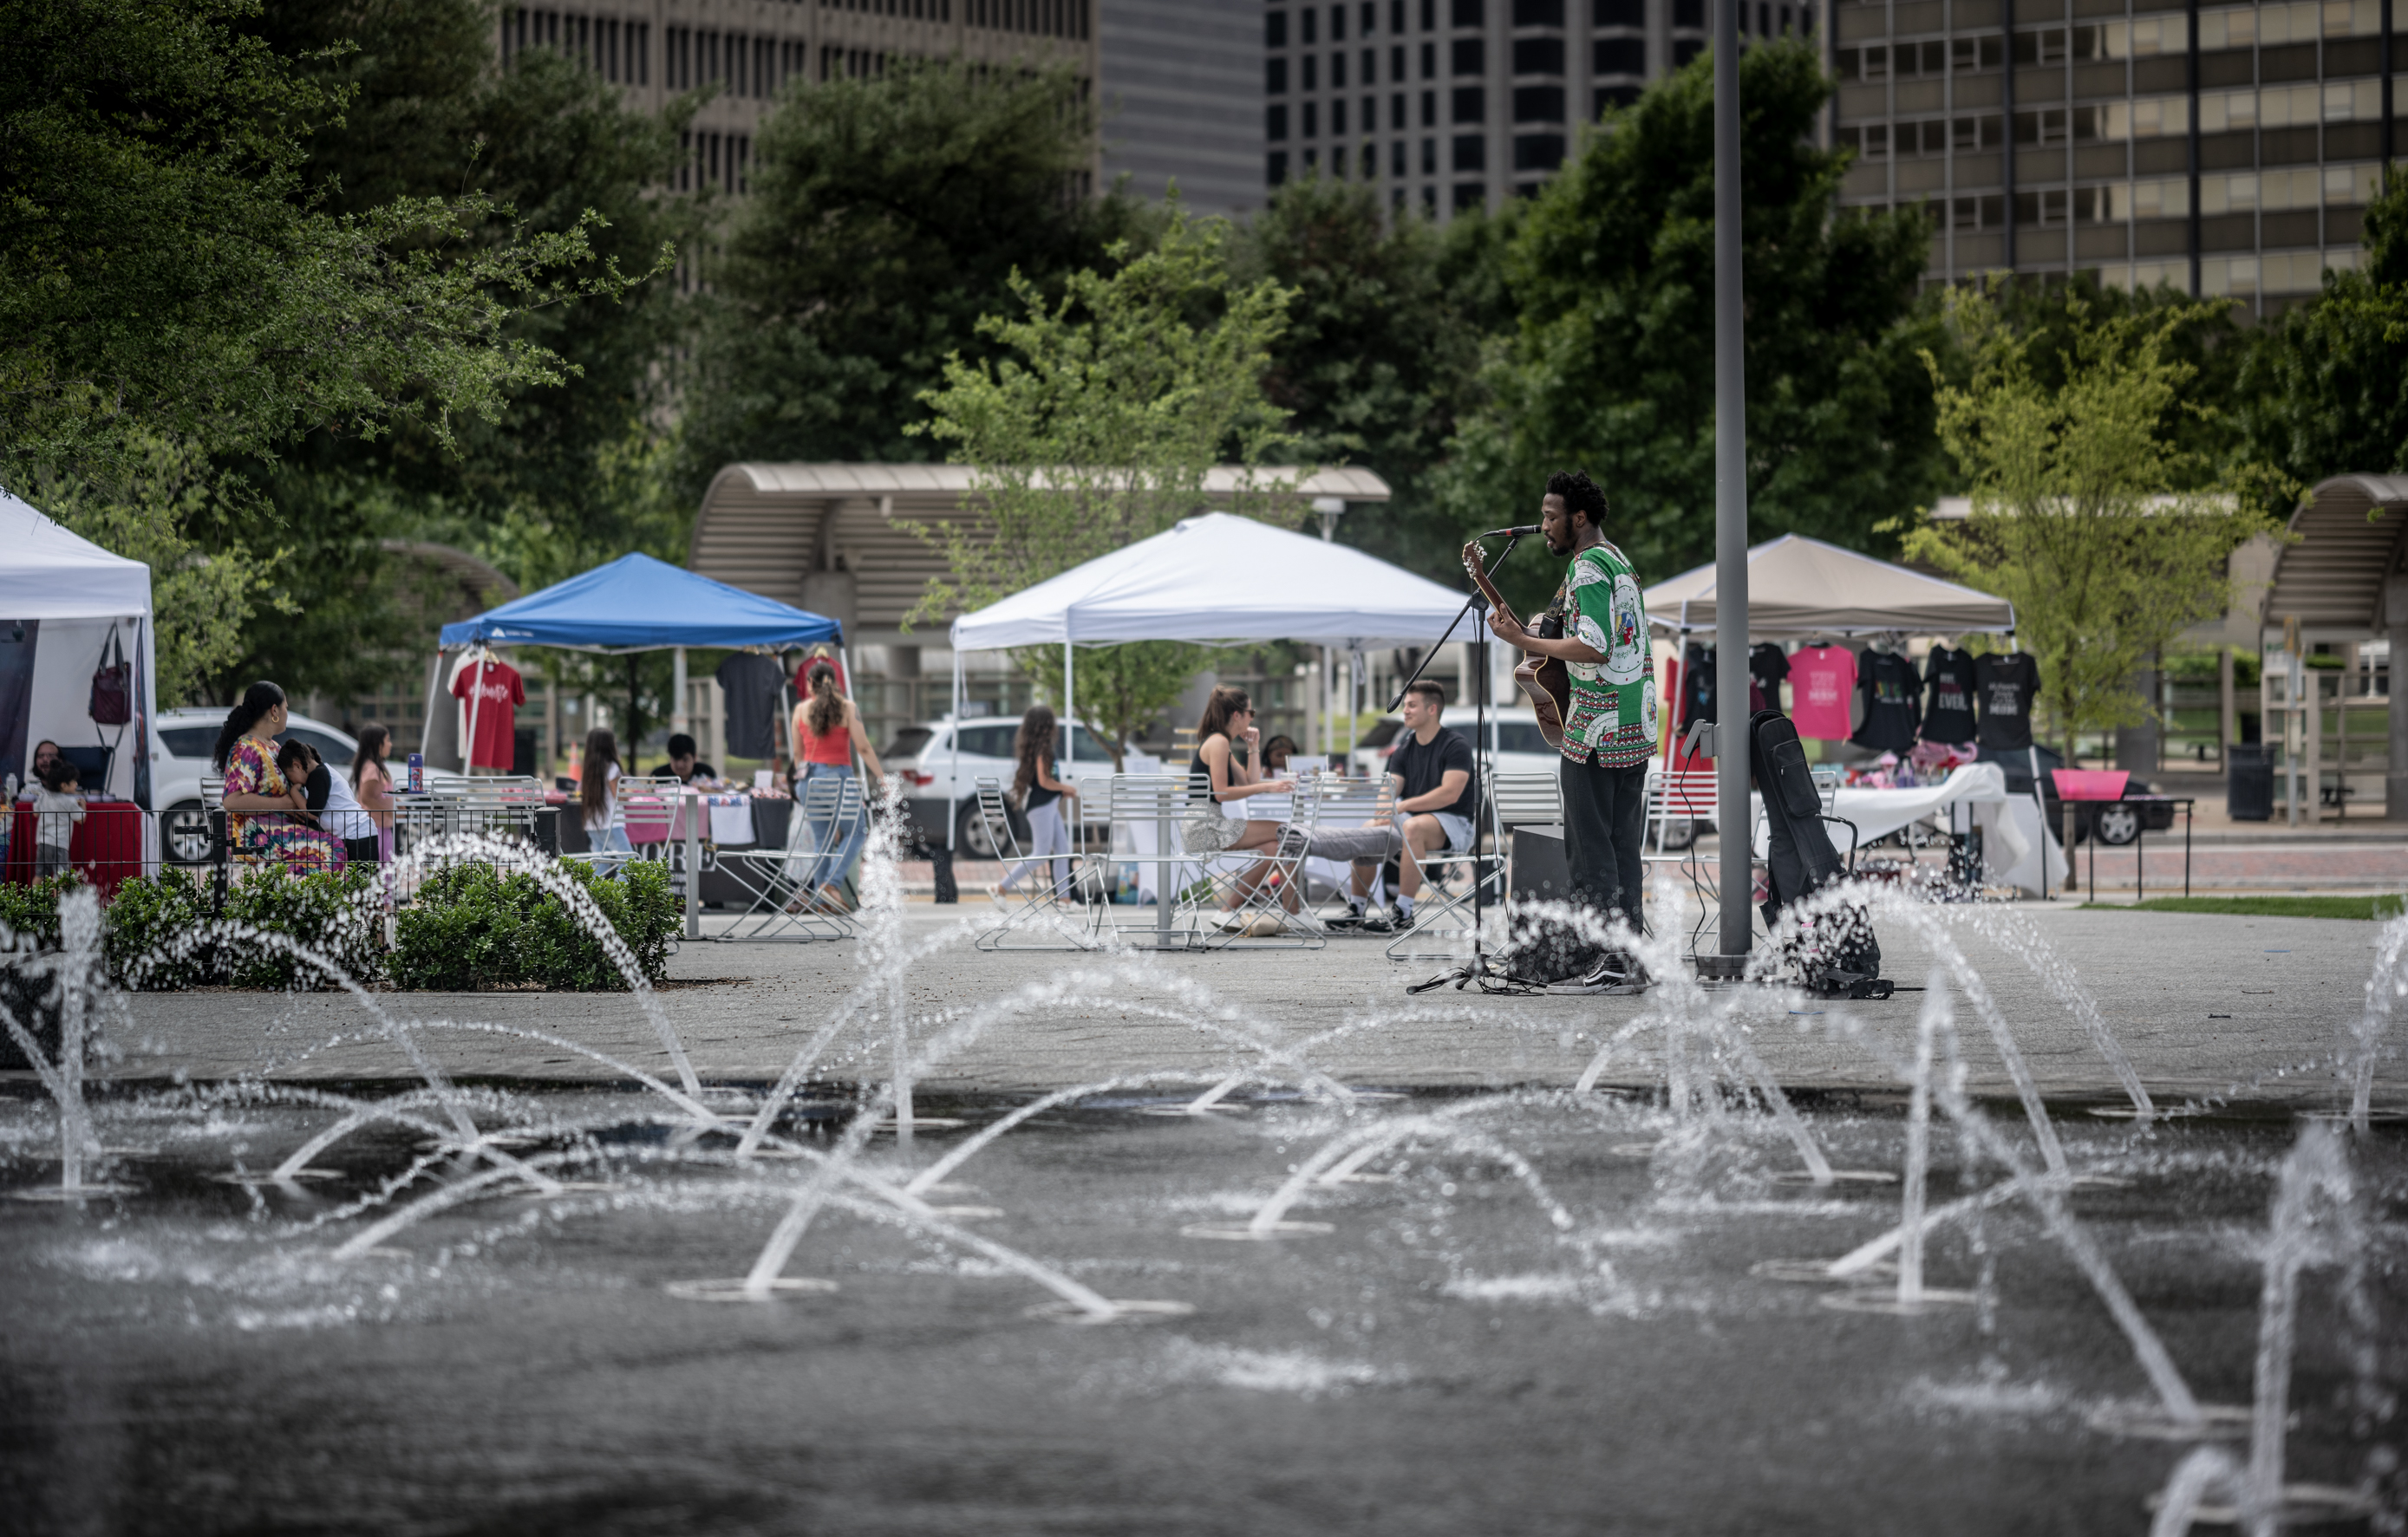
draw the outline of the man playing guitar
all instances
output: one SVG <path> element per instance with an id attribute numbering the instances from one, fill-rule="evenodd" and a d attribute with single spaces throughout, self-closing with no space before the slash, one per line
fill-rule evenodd
<path id="1" fill-rule="evenodd" d="M 1564 722 L 1560 776 L 1571 901 L 1601 917 L 1619 916 L 1636 932 L 1645 932 L 1641 858 L 1647 765 L 1657 746 L 1657 719 L 1653 661 L 1643 599 L 1628 561 L 1603 534 L 1607 498 L 1584 472 L 1552 474 L 1541 503 L 1541 534 L 1553 554 L 1570 559 L 1564 582 L 1547 612 L 1564 622 L 1559 637 L 1534 633 L 1500 608 L 1491 613 L 1489 626 L 1501 641 L 1533 656 L 1560 660 L 1570 671 L 1569 704 Z M 1634 957 L 1614 952 L 1583 982 L 1600 990 L 1641 987 L 1645 982 Z"/>

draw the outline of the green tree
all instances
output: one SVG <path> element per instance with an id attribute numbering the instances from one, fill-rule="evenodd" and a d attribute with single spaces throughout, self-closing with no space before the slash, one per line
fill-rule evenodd
<path id="1" fill-rule="evenodd" d="M 1096 136 L 1095 116 L 1082 82 L 1068 68 L 1027 74 L 959 62 L 896 63 L 880 78 L 838 78 L 790 91 L 757 135 L 748 199 L 710 272 L 712 291 L 684 395 L 681 485 L 695 495 L 725 463 L 745 460 L 910 461 L 927 457 L 928 442 L 909 429 L 925 420 L 923 392 L 939 382 L 947 358 L 996 356 L 977 321 L 1013 304 L 1012 275 L 1051 292 L 1069 271 L 1097 263 L 1107 243 L 1138 233 L 1142 212 L 1129 198 L 1082 196 Z"/>
<path id="2" fill-rule="evenodd" d="M 1314 463 L 1364 464 L 1388 481 L 1393 499 L 1376 512 L 1340 523 L 1337 538 L 1443 582 L 1460 581 L 1456 523 L 1433 494 L 1431 480 L 1478 374 L 1480 336 L 1467 305 L 1478 285 L 1450 281 L 1450 267 L 1473 264 L 1453 256 L 1488 221 L 1462 218 L 1443 235 L 1421 218 L 1389 219 L 1376 187 L 1312 177 L 1283 184 L 1240 234 L 1232 264 L 1242 278 L 1268 278 L 1294 291 L 1286 330 L 1273 346 L 1264 390 L 1272 403 L 1289 412 L 1299 457 Z"/>
<path id="3" fill-rule="evenodd" d="M 1612 500 L 1613 538 L 1652 580 L 1711 556 L 1713 504 L 1713 213 L 1712 58 L 1702 55 L 1607 121 L 1523 214 L 1505 262 L 1518 324 L 1486 379 L 1492 399 L 1466 423 L 1442 483 L 1458 529 L 1484 528 L 1533 508 L 1547 471 L 1585 466 Z M 1927 254 L 1928 223 L 1919 212 L 1838 218 L 1834 200 L 1849 154 L 1814 147 L 1813 127 L 1832 88 L 1809 45 L 1777 41 L 1747 50 L 1741 62 L 1749 501 L 1753 537 L 1797 531 L 1860 548 L 1877 544 L 1876 522 L 1907 512 L 1930 493 L 1938 465 L 1929 392 L 1916 351 L 1936 342 L 1936 320 L 1914 302 Z M 1552 588 L 1555 575 L 1538 561 L 1510 575 L 1525 600 Z"/>
<path id="4" fill-rule="evenodd" d="M 2066 350 L 2043 370 L 2034 358 L 2042 335 L 2010 327 L 1989 293 L 1959 294 L 1950 311 L 1971 369 L 1966 384 L 1949 384 L 1929 353 L 1925 358 L 1936 389 L 1940 436 L 1971 488 L 1971 514 L 1958 522 L 1924 519 L 1906 534 L 1906 553 L 2015 605 L 2019 639 L 2040 662 L 2042 704 L 2072 762 L 2078 736 L 2146 719 L 2151 710 L 2131 681 L 2184 628 L 2224 612 L 2230 599 L 2227 564 L 2230 552 L 2250 536 L 2277 527 L 2258 510 L 2260 477 L 2210 477 L 2175 440 L 2179 419 L 2206 411 L 2186 399 L 2196 368 L 2171 356 L 2176 334 L 2209 306 L 2178 306 L 2095 320 L 2069 305 Z"/>
<path id="5" fill-rule="evenodd" d="M 223 474 L 231 460 L 270 464 L 306 434 L 374 440 L 406 426 L 445 453 L 458 450 L 464 424 L 494 420 L 513 391 L 565 382 L 576 365 L 510 327 L 519 317 L 582 296 L 619 296 L 632 281 L 591 243 L 600 217 L 587 210 L 540 230 L 486 192 L 455 189 L 340 210 L 304 174 L 311 143 L 340 118 L 355 91 L 312 76 L 337 53 L 298 60 L 263 37 L 255 1 L 0 0 L 0 179 L 11 192 L 0 213 L 0 482 L 51 499 L 75 524 L 152 563 L 163 633 L 182 675 L 208 672 L 265 599 L 288 615 L 296 600 L 279 593 L 277 521 L 252 477 Z"/>
<path id="6" fill-rule="evenodd" d="M 912 618 L 982 606 L 1204 510 L 1206 476 L 1231 444 L 1240 463 L 1258 467 L 1290 447 L 1282 412 L 1265 398 L 1262 381 L 1292 293 L 1268 278 L 1241 285 L 1227 271 L 1225 224 L 1189 221 L 1174 204 L 1157 245 L 1141 255 L 1116 242 L 1105 254 L 1116 271 L 1082 270 L 1067 277 L 1064 297 L 1051 303 L 1033 281 L 1014 274 L 1010 285 L 1023 316 L 982 316 L 978 329 L 1006 354 L 999 360 L 948 359 L 942 386 L 922 394 L 932 420 L 913 431 L 953 446 L 953 458 L 970 466 L 985 516 L 969 527 L 949 522 L 941 534 L 917 530 L 945 553 L 949 576 L 932 580 Z M 1140 642 L 1094 648 L 1075 662 L 1076 711 L 1120 761 L 1121 745 L 1173 700 L 1201 664 L 1201 648 L 1173 642 Z M 1240 510 L 1294 517 L 1293 488 L 1267 475 L 1239 496 Z M 1015 659 L 1037 685 L 1060 704 L 1061 657 L 1049 648 L 1029 648 Z"/>
<path id="7" fill-rule="evenodd" d="M 2304 486 L 2344 473 L 2398 473 L 2408 468 L 2408 181 L 2395 177 L 2391 190 L 2372 203 L 2365 215 L 2363 264 L 2355 271 L 2329 272 L 2318 300 L 2261 329 L 2241 372 L 2239 414 L 2249 455 Z"/>

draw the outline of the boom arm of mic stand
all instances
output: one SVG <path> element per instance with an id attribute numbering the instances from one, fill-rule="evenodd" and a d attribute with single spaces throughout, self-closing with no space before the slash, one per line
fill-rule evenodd
<path id="1" fill-rule="evenodd" d="M 1465 616 L 1476 610 L 1485 614 L 1488 606 L 1486 599 L 1475 586 L 1463 607 L 1439 640 L 1423 657 L 1412 675 L 1405 681 L 1388 708 L 1391 713 L 1399 708 L 1403 699 L 1438 652 L 1448 642 Z M 1515 533 L 1510 536 L 1504 548 L 1485 569 L 1483 575 L 1492 575 L 1520 541 L 1521 535 Z"/>

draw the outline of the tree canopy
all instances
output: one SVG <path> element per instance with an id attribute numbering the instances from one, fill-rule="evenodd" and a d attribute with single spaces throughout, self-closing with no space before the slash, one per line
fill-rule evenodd
<path id="1" fill-rule="evenodd" d="M 1097 263 L 1107 244 L 1139 232 L 1141 207 L 1120 194 L 1084 195 L 1096 133 L 1094 111 L 1071 72 L 1009 73 L 959 61 L 893 62 L 881 78 L 836 78 L 789 90 L 757 136 L 748 196 L 709 273 L 711 292 L 684 388 L 681 488 L 695 496 L 724 463 L 745 460 L 918 461 L 934 446 L 910 430 L 927 418 L 922 393 L 939 383 L 948 356 L 997 356 L 978 320 L 1014 306 L 1012 276 L 1052 291 L 1068 272 Z"/>
<path id="2" fill-rule="evenodd" d="M 1579 155 L 1532 200 L 1503 258 L 1518 321 L 1485 379 L 1491 399 L 1467 421 L 1442 479 L 1459 528 L 1488 527 L 1533 510 L 1549 470 L 1584 466 L 1609 495 L 1613 538 L 1653 581 L 1711 556 L 1713 498 L 1713 213 L 1712 58 L 1703 55 L 1608 118 Z M 1849 155 L 1814 147 L 1812 128 L 1832 88 L 1811 46 L 1777 40 L 1748 49 L 1741 60 L 1749 508 L 1753 538 L 1797 531 L 1860 548 L 1882 543 L 1873 527 L 1929 497 L 1940 467 L 1930 391 L 1916 353 L 1938 340 L 1934 315 L 1915 303 L 1928 232 L 1918 211 L 1840 218 L 1833 204 Z M 1535 564 L 1516 576 L 1526 596 L 1554 580 Z"/>

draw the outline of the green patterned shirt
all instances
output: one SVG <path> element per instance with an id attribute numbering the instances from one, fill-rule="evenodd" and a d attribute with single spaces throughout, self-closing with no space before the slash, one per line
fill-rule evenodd
<path id="1" fill-rule="evenodd" d="M 1564 619 L 1564 635 L 1580 641 L 1604 658 L 1600 662 L 1568 662 L 1571 693 L 1562 748 L 1566 758 L 1585 761 L 1593 751 L 1601 766 L 1624 767 L 1647 761 L 1657 747 L 1657 706 L 1650 637 L 1642 595 L 1627 559 L 1612 543 L 1602 542 L 1574 555 L 1551 611 Z"/>

